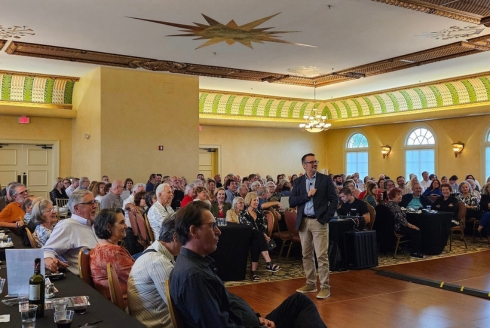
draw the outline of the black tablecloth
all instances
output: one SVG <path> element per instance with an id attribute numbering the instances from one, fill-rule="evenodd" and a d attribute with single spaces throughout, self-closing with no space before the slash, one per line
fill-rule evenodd
<path id="1" fill-rule="evenodd" d="M 5 261 L 5 249 L 27 248 L 22 244 L 22 240 L 8 229 L 4 229 L 4 233 L 6 234 L 4 241 L 6 241 L 6 238 L 11 238 L 13 243 L 13 247 L 4 248 L 0 248 L 0 261 Z"/>
<path id="2" fill-rule="evenodd" d="M 339 219 L 337 220 L 331 220 L 329 223 L 329 243 L 333 242 L 337 243 L 341 253 L 343 259 L 345 259 L 347 254 L 346 253 L 345 244 L 344 240 L 345 232 L 352 231 L 354 227 L 354 224 L 352 220 L 344 219 Z"/>
<path id="3" fill-rule="evenodd" d="M 67 271 L 64 279 L 52 281 L 59 291 L 55 297 L 82 296 L 89 296 L 90 305 L 85 314 L 75 314 L 71 327 L 77 327 L 88 322 L 103 320 L 103 322 L 97 324 L 100 328 L 125 327 L 145 327 L 139 321 L 125 313 L 78 277 Z M 0 302 L 0 314 L 10 314 L 10 322 L 6 323 L 0 323 L 0 327 L 21 327 L 21 320 L 18 306 L 8 306 Z M 51 328 L 55 326 L 53 318 L 53 310 L 45 310 L 45 314 L 43 318 L 36 319 L 36 327 L 39 328 L 47 327 Z M 2 265 L 0 271 L 0 277 L 6 277 L 6 272 L 5 265 Z M 2 301 L 6 294 L 8 286 L 4 286 L 4 291 L 1 296 Z M 10 235 L 16 245 L 15 239 L 20 240 L 19 237 Z M 27 269 L 32 270 L 32 268 Z"/>
<path id="4" fill-rule="evenodd" d="M 252 232 L 252 226 L 237 224 L 228 223 L 228 225 L 220 227 L 221 233 L 216 251 L 209 255 L 216 261 L 217 275 L 224 281 L 231 281 L 244 280 L 246 276 L 246 271 L 248 255 Z"/>
<path id="5" fill-rule="evenodd" d="M 420 228 L 422 240 L 422 253 L 428 255 L 437 255 L 441 254 L 445 247 L 450 233 L 451 221 L 454 217 L 454 213 L 448 212 L 428 213 L 423 210 L 421 214 L 411 213 L 407 213 L 406 217 L 408 222 Z"/>

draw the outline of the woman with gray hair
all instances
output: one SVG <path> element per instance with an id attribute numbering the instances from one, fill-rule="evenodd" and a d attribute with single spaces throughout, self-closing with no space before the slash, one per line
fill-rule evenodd
<path id="1" fill-rule="evenodd" d="M 57 221 L 55 207 L 54 209 L 53 204 L 51 201 L 41 197 L 40 197 L 33 200 L 31 221 L 36 224 L 36 227 L 33 236 L 35 240 L 38 247 L 43 247 L 51 235 L 54 226 Z"/>
<path id="2" fill-rule="evenodd" d="M 65 191 L 63 187 L 63 178 L 59 177 L 55 179 L 53 188 L 50 193 L 50 198 L 52 203 L 56 205 L 56 199 L 67 199 L 69 198 Z"/>
<path id="3" fill-rule="evenodd" d="M 478 196 L 472 191 L 470 184 L 466 181 L 462 181 L 459 186 L 459 190 L 460 194 L 457 195 L 457 199 L 465 204 L 466 210 L 466 217 L 465 215 L 466 220 L 471 219 L 475 219 L 479 220 L 480 216 L 480 200 Z"/>
<path id="4" fill-rule="evenodd" d="M 226 218 L 227 222 L 235 223 L 239 223 L 239 216 L 240 212 L 244 210 L 244 200 L 241 196 L 236 196 L 233 200 L 232 204 L 232 208 L 227 211 L 226 214 Z"/>

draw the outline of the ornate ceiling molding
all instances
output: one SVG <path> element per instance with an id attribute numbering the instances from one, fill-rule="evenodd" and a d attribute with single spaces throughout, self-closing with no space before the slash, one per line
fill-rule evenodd
<path id="1" fill-rule="evenodd" d="M 490 24 L 490 5 L 488 0 L 409 0 L 371 0 L 378 2 L 413 10 L 445 17 L 475 24 L 483 24 L 488 27 Z"/>
<path id="2" fill-rule="evenodd" d="M 2 49 L 7 42 L 7 40 L 0 40 L 0 49 Z"/>
<path id="3" fill-rule="evenodd" d="M 242 94 L 223 93 L 208 91 L 200 91 L 199 108 L 200 116 L 208 118 L 235 118 L 239 120 L 261 120 L 270 119 L 276 121 L 290 122 L 292 120 L 302 120 L 303 116 L 309 114 L 312 109 L 316 109 L 318 113 L 327 116 L 328 120 L 335 120 L 355 119 L 363 117 L 375 117 L 379 115 L 393 115 L 420 110 L 436 110 L 447 107 L 464 106 L 470 104 L 482 104 L 490 101 L 490 75 L 466 79 L 462 79 L 450 82 L 436 82 L 432 84 L 406 89 L 400 89 L 376 94 L 364 95 L 330 101 L 316 101 L 301 99 L 292 99 Z"/>
<path id="4" fill-rule="evenodd" d="M 13 101 L 17 103 L 31 103 L 54 104 L 60 104 L 70 105 L 71 109 L 73 90 L 75 82 L 64 79 L 55 79 L 44 77 L 35 77 L 23 75 L 16 75 L 0 74 L 0 101 Z"/>
<path id="5" fill-rule="evenodd" d="M 130 68 L 141 68 L 153 71 L 161 71 L 182 74 L 263 82 L 296 85 L 300 86 L 319 87 L 391 72 L 482 52 L 490 50 L 490 35 L 470 39 L 422 51 L 383 60 L 314 77 L 309 77 L 224 67 L 195 64 L 128 56 L 76 49 L 12 41 L 5 50 L 8 54 L 85 63 Z"/>

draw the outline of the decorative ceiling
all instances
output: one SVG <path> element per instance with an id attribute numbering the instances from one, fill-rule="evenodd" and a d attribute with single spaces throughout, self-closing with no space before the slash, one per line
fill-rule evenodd
<path id="1" fill-rule="evenodd" d="M 427 101 L 411 99 L 413 107 L 400 90 L 391 94 L 396 102 L 383 89 L 405 90 L 404 86 L 417 84 L 437 85 L 439 80 L 458 80 L 458 76 L 478 76 L 490 69 L 490 0 L 314 0 L 299 2 L 295 0 L 245 1 L 143 0 L 139 1 L 119 0 L 65 2 L 62 6 L 52 0 L 4 0 L 0 17 L 0 70 L 57 76 L 81 77 L 101 65 L 194 75 L 199 76 L 200 88 L 218 103 L 215 95 L 229 95 L 254 94 L 248 101 L 267 98 L 264 113 L 270 99 L 312 98 L 314 86 L 320 107 L 334 119 L 345 119 L 381 113 L 398 113 L 420 108 L 432 108 L 453 93 L 448 89 L 437 89 L 444 97 L 440 99 L 430 87 L 419 88 Z M 286 116 L 300 114 L 304 103 L 299 107 L 289 105 Z M 204 106 L 199 108 L 203 115 L 223 115 Z M 285 111 L 270 107 L 274 116 Z M 261 113 L 262 99 L 256 107 L 256 113 Z M 366 93 L 373 96 L 356 96 Z M 304 110 L 314 106 L 309 103 Z"/>

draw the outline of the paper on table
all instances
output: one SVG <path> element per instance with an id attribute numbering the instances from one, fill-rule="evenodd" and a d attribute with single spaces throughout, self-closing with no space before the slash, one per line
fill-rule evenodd
<path id="1" fill-rule="evenodd" d="M 5 251 L 7 267 L 7 275 L 8 291 L 9 295 L 29 295 L 29 279 L 32 275 L 34 271 L 34 261 L 37 257 L 41 259 L 41 274 L 45 275 L 44 264 L 44 254 L 43 249 L 8 249 Z"/>
<path id="2" fill-rule="evenodd" d="M 10 322 L 10 314 L 3 314 L 5 315 L 0 315 L 0 322 Z"/>

